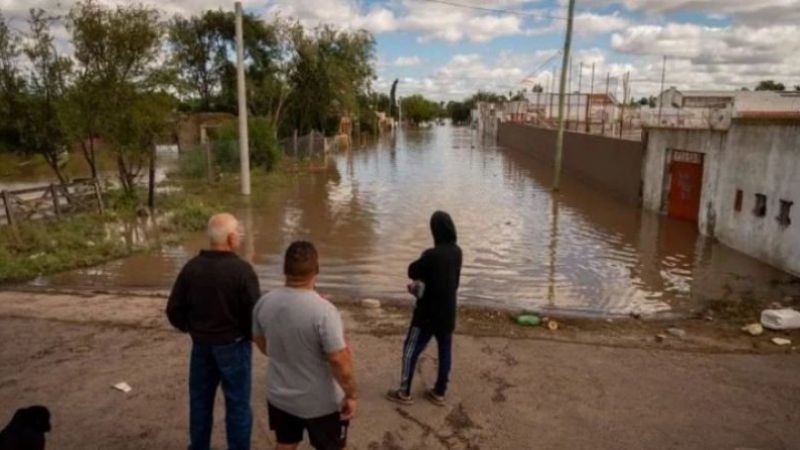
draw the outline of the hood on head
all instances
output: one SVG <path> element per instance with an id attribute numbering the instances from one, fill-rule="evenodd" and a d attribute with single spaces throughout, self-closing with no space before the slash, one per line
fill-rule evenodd
<path id="1" fill-rule="evenodd" d="M 435 211 L 431 217 L 430 222 L 431 230 L 435 244 L 449 243 L 453 244 L 457 242 L 457 234 L 455 225 L 450 215 L 443 211 Z"/>

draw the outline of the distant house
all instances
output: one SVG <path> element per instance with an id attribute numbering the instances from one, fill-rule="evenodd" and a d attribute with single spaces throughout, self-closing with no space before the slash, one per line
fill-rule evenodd
<path id="1" fill-rule="evenodd" d="M 680 92 L 670 88 L 659 97 L 664 104 L 649 113 L 642 123 L 646 130 L 646 145 L 643 168 L 643 206 L 647 209 L 685 220 L 697 222 L 700 232 L 729 246 L 786 271 L 800 275 L 800 107 L 800 95 L 769 92 Z"/>

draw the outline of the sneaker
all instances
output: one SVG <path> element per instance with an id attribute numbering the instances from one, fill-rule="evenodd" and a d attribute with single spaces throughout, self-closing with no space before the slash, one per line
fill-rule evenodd
<path id="1" fill-rule="evenodd" d="M 437 406 L 445 406 L 445 398 L 443 395 L 439 395 L 432 389 L 430 389 L 425 392 L 425 396 L 427 400 L 428 400 L 432 403 Z"/>
<path id="2" fill-rule="evenodd" d="M 393 402 L 403 405 L 412 405 L 413 401 L 412 397 L 403 393 L 401 390 L 391 390 L 386 393 L 386 399 Z"/>

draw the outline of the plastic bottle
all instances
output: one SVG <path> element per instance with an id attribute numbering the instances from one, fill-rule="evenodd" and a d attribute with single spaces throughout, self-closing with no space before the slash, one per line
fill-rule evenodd
<path id="1" fill-rule="evenodd" d="M 538 316 L 530 314 L 524 314 L 517 317 L 517 322 L 519 325 L 533 327 L 540 326 L 541 320 Z"/>

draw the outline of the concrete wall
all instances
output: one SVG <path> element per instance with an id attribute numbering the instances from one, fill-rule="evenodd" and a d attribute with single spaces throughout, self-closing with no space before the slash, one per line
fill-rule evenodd
<path id="1" fill-rule="evenodd" d="M 759 125 L 736 122 L 729 131 L 728 144 L 724 157 L 724 169 L 719 179 L 716 236 L 720 241 L 743 252 L 784 270 L 800 275 L 800 125 Z M 780 210 L 780 199 L 794 202 L 791 211 L 792 224 L 784 228 L 777 220 Z M 756 192 L 767 196 L 767 214 L 763 217 L 758 217 L 753 213 Z M 743 190 L 743 203 L 741 212 L 734 211 L 736 189 Z"/>
<path id="2" fill-rule="evenodd" d="M 563 168 L 564 172 L 581 180 L 627 203 L 636 205 L 640 205 L 640 195 L 643 157 L 643 143 L 580 133 L 567 132 L 564 139 Z M 552 164 L 554 160 L 554 153 L 557 130 L 537 128 L 526 125 L 506 122 L 499 125 L 498 143 L 503 146 L 525 152 L 544 162 Z"/>
<path id="3" fill-rule="evenodd" d="M 769 264 L 795 274 L 800 274 L 800 189 L 800 124 L 749 124 L 735 120 L 728 131 L 672 129 L 649 129 L 643 171 L 644 184 L 642 204 L 644 208 L 665 214 L 670 183 L 668 170 L 672 149 L 697 152 L 705 154 L 701 202 L 698 224 L 701 233 L 717 238 L 720 242 Z M 791 213 L 793 223 L 786 228 L 776 220 L 780 210 L 780 199 L 794 202 Z M 753 213 L 756 193 L 767 195 L 767 215 L 759 218 Z M 737 213 L 734 209 L 737 188 L 743 191 L 743 209 Z"/>
<path id="4" fill-rule="evenodd" d="M 673 150 L 690 151 L 704 154 L 704 166 L 699 225 L 700 231 L 709 236 L 714 236 L 714 213 L 709 214 L 716 200 L 717 180 L 721 163 L 722 152 L 727 138 L 725 132 L 705 130 L 677 129 L 649 129 L 647 135 L 647 146 L 645 152 L 643 167 L 643 178 L 644 182 L 642 200 L 643 208 L 657 212 L 666 213 L 671 180 L 667 177 Z"/>

